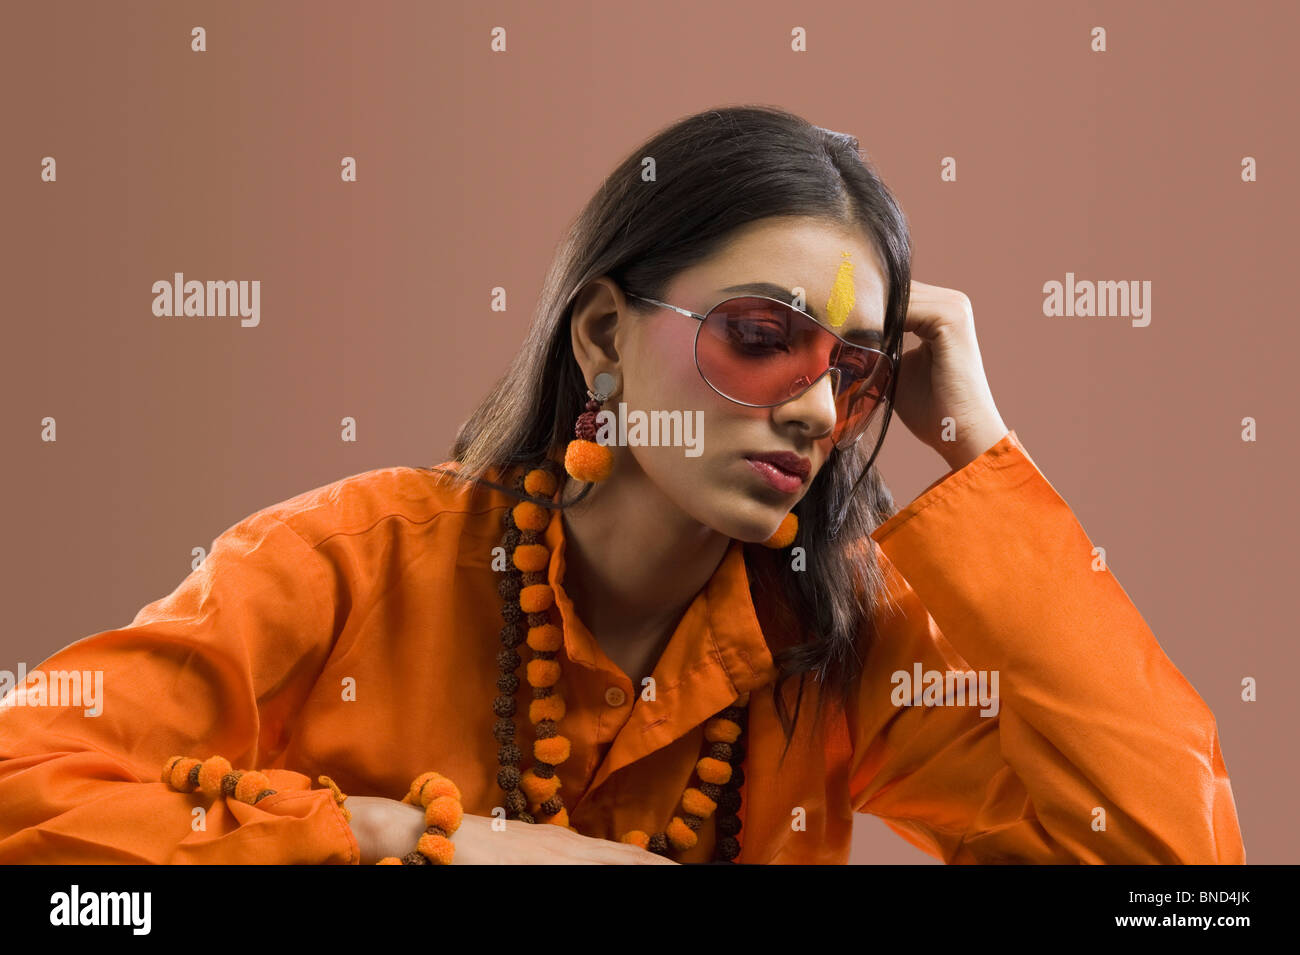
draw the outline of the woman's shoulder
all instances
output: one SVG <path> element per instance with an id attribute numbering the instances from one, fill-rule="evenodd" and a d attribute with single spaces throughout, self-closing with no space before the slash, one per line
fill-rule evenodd
<path id="1" fill-rule="evenodd" d="M 434 525 L 445 515 L 463 531 L 467 526 L 484 525 L 499 534 L 499 512 L 513 503 L 510 497 L 497 489 L 458 478 L 459 463 L 453 460 L 430 467 L 394 466 L 363 471 L 302 492 L 257 511 L 240 523 L 282 523 L 294 531 L 314 548 L 331 536 L 365 534 L 387 522 L 411 526 Z M 499 468 L 492 468 L 483 476 L 488 481 L 498 481 Z"/>

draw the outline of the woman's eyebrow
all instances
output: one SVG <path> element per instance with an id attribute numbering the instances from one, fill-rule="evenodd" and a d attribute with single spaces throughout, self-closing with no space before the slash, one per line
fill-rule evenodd
<path id="1" fill-rule="evenodd" d="M 793 302 L 795 296 L 793 292 L 777 284 L 768 282 L 750 282 L 726 287 L 718 291 L 725 293 L 737 292 L 762 295 L 789 303 Z M 882 332 L 873 328 L 863 329 L 834 329 L 842 338 L 878 348 L 883 340 Z M 804 311 L 825 325 L 824 319 L 810 303 L 806 303 Z"/>

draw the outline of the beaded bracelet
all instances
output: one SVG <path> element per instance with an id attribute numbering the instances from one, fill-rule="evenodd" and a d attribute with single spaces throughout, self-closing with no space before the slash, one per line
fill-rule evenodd
<path id="1" fill-rule="evenodd" d="M 416 849 L 399 859 L 391 856 L 381 859 L 378 864 L 433 864 L 446 865 L 452 863 L 456 847 L 449 837 L 460 827 L 463 815 L 462 794 L 450 779 L 431 770 L 416 777 L 402 802 L 425 808 L 426 831 L 418 838 Z"/>
<path id="2" fill-rule="evenodd" d="M 270 788 L 270 779 L 260 771 L 235 770 L 223 756 L 215 755 L 205 760 L 189 757 L 175 756 L 168 759 L 163 768 L 162 781 L 177 791 L 189 793 L 196 790 L 214 800 L 223 796 L 254 805 L 277 791 Z M 345 804 L 346 796 L 330 777 L 322 775 L 316 780 L 330 790 L 345 819 L 351 822 L 351 813 Z"/>
<path id="3" fill-rule="evenodd" d="M 462 794 L 453 782 L 440 774 L 431 771 L 417 775 L 401 802 L 424 808 L 426 829 L 417 842 L 416 849 L 401 858 L 385 857 L 376 864 L 452 864 L 456 847 L 449 837 L 459 828 L 463 817 Z M 197 790 L 210 798 L 231 797 L 251 805 L 275 793 L 267 776 L 259 771 L 235 770 L 224 757 L 215 755 L 205 760 L 180 756 L 170 757 L 164 765 L 161 780 L 177 791 L 189 793 Z M 352 814 L 345 804 L 347 797 L 330 777 L 321 774 L 316 781 L 329 788 L 346 821 L 351 822 Z"/>

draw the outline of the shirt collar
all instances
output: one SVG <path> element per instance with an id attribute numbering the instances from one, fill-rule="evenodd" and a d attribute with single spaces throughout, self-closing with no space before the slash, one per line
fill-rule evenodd
<path id="1" fill-rule="evenodd" d="M 684 735 L 736 700 L 737 695 L 771 683 L 777 672 L 751 598 L 742 542 L 733 540 L 714 574 L 689 605 L 654 669 L 655 703 L 639 700 L 593 781 L 593 789 L 610 773 Z M 563 586 L 566 540 L 562 515 L 557 509 L 548 525 L 544 540 L 550 552 L 548 578 L 563 625 L 565 654 L 572 663 L 612 674 L 617 670 L 577 613 Z M 632 687 L 633 694 L 640 694 L 642 687 Z"/>

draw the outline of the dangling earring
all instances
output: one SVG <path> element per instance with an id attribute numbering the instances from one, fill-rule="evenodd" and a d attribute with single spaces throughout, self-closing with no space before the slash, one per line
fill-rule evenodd
<path id="1" fill-rule="evenodd" d="M 612 473 L 613 455 L 609 447 L 595 442 L 596 426 L 595 419 L 602 403 L 612 394 L 617 380 L 609 373 L 601 372 L 594 380 L 595 392 L 587 391 L 589 399 L 575 426 L 575 439 L 570 441 L 566 450 L 564 463 L 567 473 L 578 481 L 593 483 L 605 480 Z"/>
<path id="2" fill-rule="evenodd" d="M 765 547 L 780 549 L 790 546 L 796 538 L 798 527 L 798 516 L 792 512 L 788 512 L 783 519 L 777 530 L 767 539 L 762 542 Z"/>

